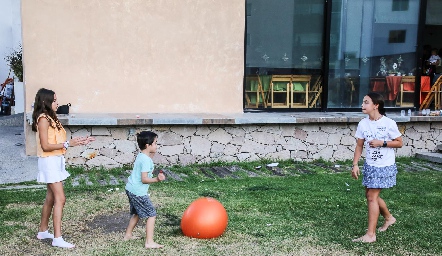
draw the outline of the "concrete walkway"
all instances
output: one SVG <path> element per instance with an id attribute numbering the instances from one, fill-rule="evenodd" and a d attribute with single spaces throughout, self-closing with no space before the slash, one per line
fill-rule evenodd
<path id="1" fill-rule="evenodd" d="M 38 173 L 37 166 L 37 157 L 33 156 L 26 156 L 25 151 L 25 139 L 23 123 L 23 114 L 16 114 L 18 115 L 6 116 L 0 116 L 0 184 L 17 183 L 27 181 L 35 181 Z"/>

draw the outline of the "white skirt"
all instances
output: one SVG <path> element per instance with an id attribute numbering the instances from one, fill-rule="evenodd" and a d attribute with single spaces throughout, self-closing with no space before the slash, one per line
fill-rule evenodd
<path id="1" fill-rule="evenodd" d="M 62 181 L 71 175 L 65 170 L 65 159 L 63 155 L 58 156 L 40 157 L 38 159 L 38 168 L 39 172 L 37 178 L 37 182 L 46 183 L 54 183 Z"/>

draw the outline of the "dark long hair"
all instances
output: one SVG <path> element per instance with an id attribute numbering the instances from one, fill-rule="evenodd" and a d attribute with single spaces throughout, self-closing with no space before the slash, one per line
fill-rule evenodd
<path id="1" fill-rule="evenodd" d="M 366 95 L 366 96 L 370 97 L 374 105 L 378 105 L 378 110 L 380 114 L 386 116 L 386 111 L 384 105 L 384 99 L 382 95 L 374 92 L 371 92 Z"/>
<path id="2" fill-rule="evenodd" d="M 55 92 L 51 90 L 43 88 L 42 88 L 40 89 L 39 89 L 35 97 L 33 114 L 32 115 L 32 130 L 36 132 L 37 132 L 37 118 L 41 115 L 39 114 L 44 114 L 50 118 L 46 117 L 52 127 L 54 126 L 53 121 L 55 121 L 55 125 L 59 131 L 62 127 L 61 123 L 59 121 L 55 112 L 52 108 L 52 104 L 54 100 L 54 98 Z"/>

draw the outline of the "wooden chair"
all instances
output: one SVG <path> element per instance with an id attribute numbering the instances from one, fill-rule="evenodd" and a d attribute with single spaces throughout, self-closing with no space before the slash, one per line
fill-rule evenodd
<path id="1" fill-rule="evenodd" d="M 292 76 L 290 75 L 272 75 L 270 83 L 269 94 L 268 98 L 271 100 L 267 102 L 267 106 L 271 107 L 272 108 L 288 108 L 290 103 L 290 97 L 289 99 L 290 94 L 289 94 L 292 82 Z"/>
<path id="2" fill-rule="evenodd" d="M 246 104 L 245 108 L 258 108 L 262 106 L 262 107 L 266 108 L 267 106 L 265 99 L 265 94 L 261 80 L 260 76 L 259 75 L 255 75 L 253 76 L 247 76 L 246 79 L 246 86 L 245 92 Z"/>
<path id="3" fill-rule="evenodd" d="M 290 102 L 290 106 L 293 108 L 308 108 L 309 100 L 309 90 L 311 78 L 311 75 L 292 75 L 292 82 L 290 88 L 290 95 L 291 93 Z"/>
<path id="4" fill-rule="evenodd" d="M 441 96 L 442 80 L 442 76 L 440 76 L 433 85 L 432 85 L 430 90 L 423 101 L 420 106 L 420 110 L 429 108 L 430 104 L 434 101 L 435 109 L 440 111 L 441 107 Z"/>
<path id="5" fill-rule="evenodd" d="M 415 92 L 415 76 L 403 76 L 401 81 L 400 88 L 399 96 L 399 100 L 397 100 L 396 105 L 400 105 L 398 106 L 403 107 L 409 106 L 413 108 L 414 104 L 413 96 Z M 412 97 L 406 97 L 406 95 L 411 96 Z M 407 98 L 410 100 L 406 101 Z"/>
<path id="6" fill-rule="evenodd" d="M 312 108 L 316 106 L 319 99 L 319 103 L 320 101 L 320 96 L 322 92 L 322 77 L 320 74 L 313 85 L 309 91 L 309 100 L 308 104 L 310 108 Z"/>

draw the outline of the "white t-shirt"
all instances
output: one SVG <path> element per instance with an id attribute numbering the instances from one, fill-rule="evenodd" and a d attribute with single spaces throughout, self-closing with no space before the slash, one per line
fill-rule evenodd
<path id="1" fill-rule="evenodd" d="M 395 121 L 385 116 L 376 121 L 372 121 L 367 117 L 361 120 L 358 125 L 355 136 L 360 139 L 365 139 L 364 143 L 366 152 L 366 163 L 371 166 L 379 167 L 392 166 L 395 162 L 395 152 L 393 148 L 383 147 L 371 148 L 369 144 L 370 141 L 375 139 L 385 141 L 391 141 L 401 136 Z"/>
<path id="2" fill-rule="evenodd" d="M 431 55 L 431 56 L 428 60 L 432 66 L 433 65 L 438 61 L 436 60 L 439 60 L 439 65 L 440 67 L 442 63 L 441 62 L 441 58 L 437 55 Z"/>

